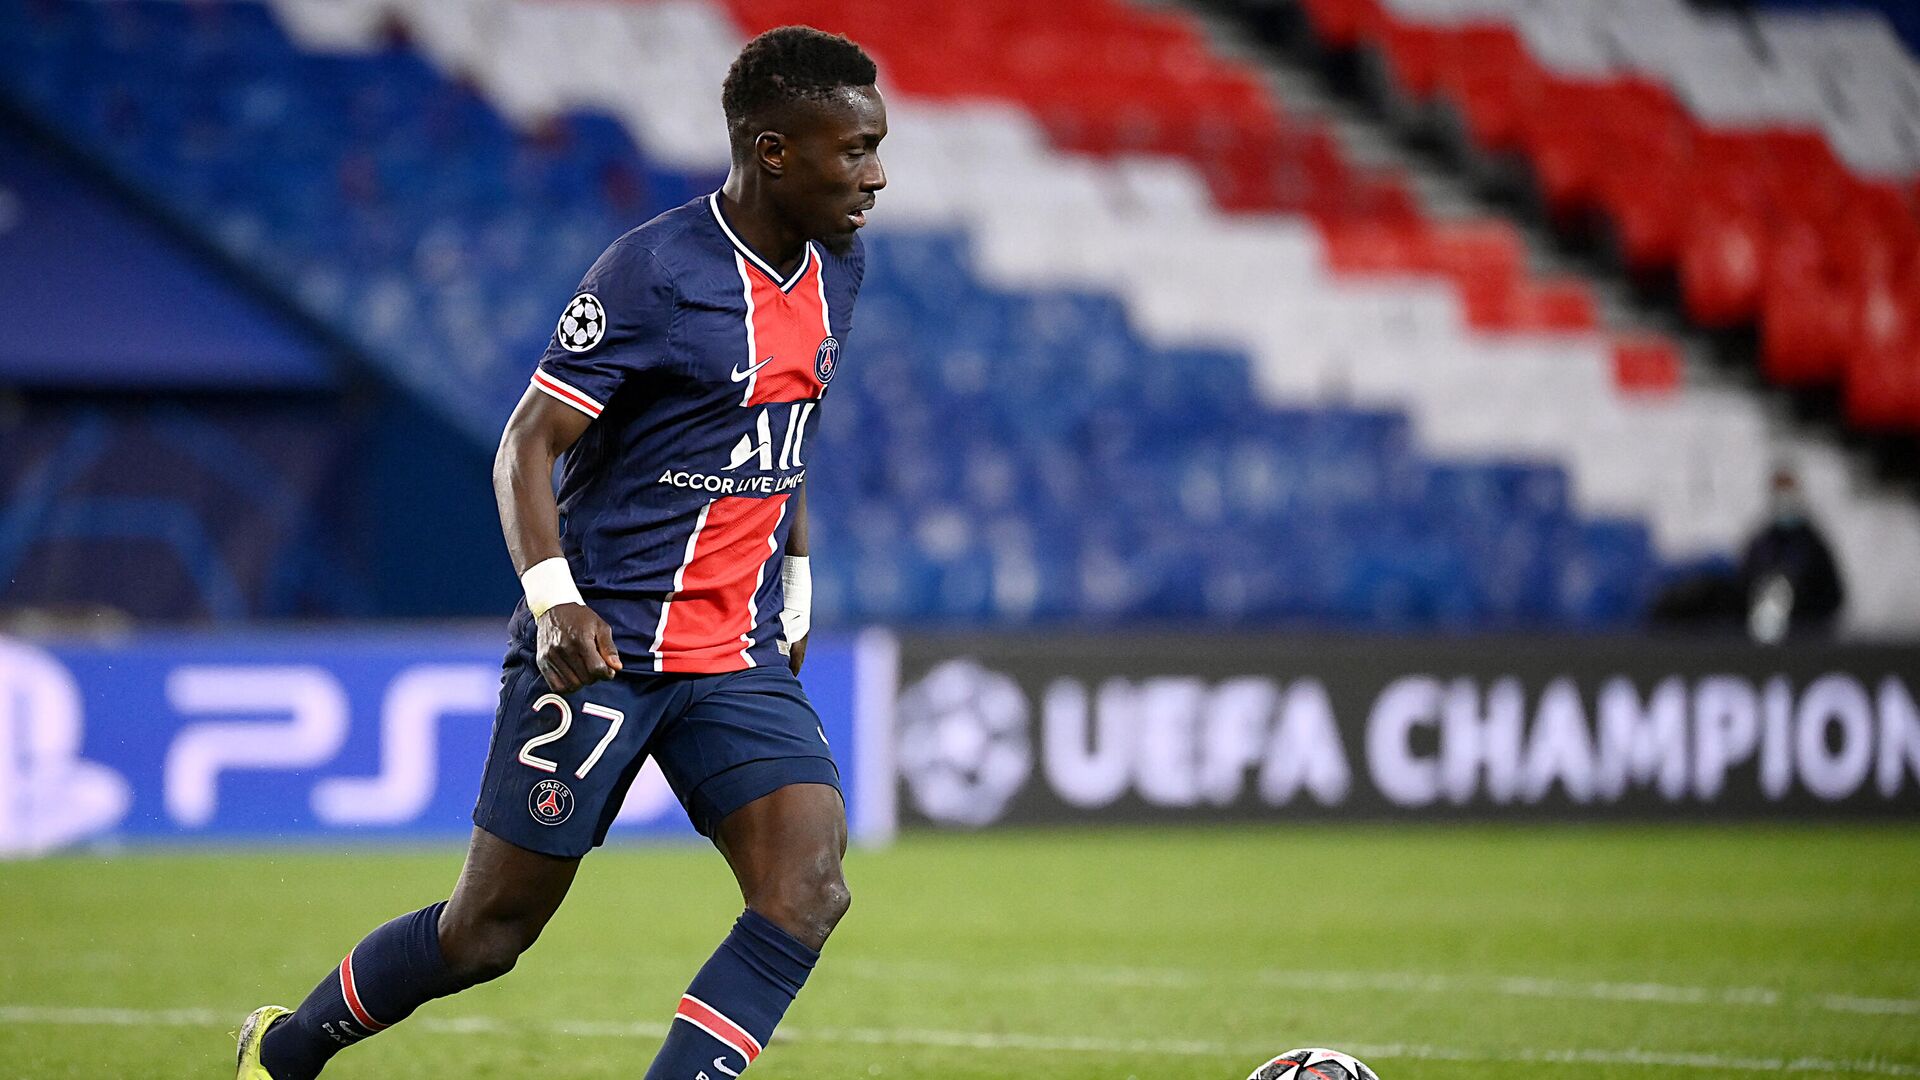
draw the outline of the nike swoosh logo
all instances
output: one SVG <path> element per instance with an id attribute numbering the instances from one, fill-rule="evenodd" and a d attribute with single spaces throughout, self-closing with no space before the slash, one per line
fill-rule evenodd
<path id="1" fill-rule="evenodd" d="M 737 366 L 731 371 L 731 380 L 735 382 L 741 382 L 751 377 L 760 369 L 773 361 L 773 357 L 769 356 L 761 361 L 746 367 L 743 369 Z"/>
<path id="2" fill-rule="evenodd" d="M 716 1057 L 713 1063 L 716 1070 L 730 1077 L 739 1077 L 741 1074 L 730 1069 L 725 1063 L 724 1057 Z"/>

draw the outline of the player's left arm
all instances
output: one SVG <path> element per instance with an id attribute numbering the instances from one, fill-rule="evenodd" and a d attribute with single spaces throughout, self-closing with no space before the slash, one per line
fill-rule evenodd
<path id="1" fill-rule="evenodd" d="M 782 617 L 783 633 L 788 640 L 790 668 L 797 677 L 801 669 L 810 629 L 811 595 L 810 555 L 806 486 L 803 482 L 792 497 L 793 515 L 782 571 L 785 601 Z"/>

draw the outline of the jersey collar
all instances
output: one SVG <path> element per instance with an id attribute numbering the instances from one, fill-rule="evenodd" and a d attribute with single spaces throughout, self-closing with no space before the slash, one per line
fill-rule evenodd
<path id="1" fill-rule="evenodd" d="M 802 261 L 791 275 L 783 280 L 769 263 L 753 250 L 734 232 L 724 216 L 719 201 L 719 191 L 709 194 L 708 202 L 714 219 L 737 252 L 747 261 L 759 269 L 784 292 L 790 291 L 806 274 L 814 259 L 813 245 L 810 241 L 806 243 Z"/>

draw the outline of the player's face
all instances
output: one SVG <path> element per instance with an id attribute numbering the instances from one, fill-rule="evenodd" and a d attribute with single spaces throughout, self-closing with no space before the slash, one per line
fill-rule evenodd
<path id="1" fill-rule="evenodd" d="M 781 212 L 801 231 L 839 253 L 851 248 L 855 232 L 865 224 L 865 211 L 875 205 L 875 193 L 887 184 L 877 149 L 887 132 L 884 102 L 874 86 L 848 88 L 829 102 L 808 106 L 796 124 L 782 180 L 777 189 Z"/>

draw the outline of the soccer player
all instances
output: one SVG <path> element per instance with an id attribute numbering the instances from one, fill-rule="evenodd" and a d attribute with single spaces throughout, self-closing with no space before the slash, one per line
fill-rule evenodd
<path id="1" fill-rule="evenodd" d="M 715 1080 L 739 1074 L 760 1054 L 851 900 L 840 869 L 847 833 L 837 766 L 798 679 L 808 631 L 806 478 L 818 405 L 834 375 L 864 267 L 856 232 L 886 179 L 876 152 L 888 129 L 873 62 L 853 42 L 806 27 L 781 27 L 751 41 L 732 65 L 723 88 L 733 163 L 722 190 L 661 215 L 616 240 L 586 274 L 505 430 L 495 464 L 495 489 L 507 544 L 524 586 L 466 861 L 450 899 L 393 919 L 358 942 L 295 1011 L 268 1005 L 249 1015 L 239 1035 L 240 1080 L 309 1080 L 341 1049 L 400 1022 L 423 1003 L 506 974 L 561 904 L 583 855 L 602 842 L 636 773 L 651 755 L 697 826 L 729 861 L 746 909 L 686 991 L 647 1080 Z M 557 503 L 551 477 L 562 460 Z"/>

